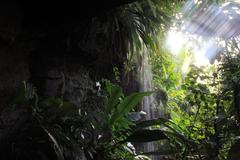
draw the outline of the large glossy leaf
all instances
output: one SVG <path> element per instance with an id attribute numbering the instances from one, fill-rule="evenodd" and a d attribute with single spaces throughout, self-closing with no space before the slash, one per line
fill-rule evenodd
<path id="1" fill-rule="evenodd" d="M 166 127 L 172 131 L 173 132 L 179 133 L 181 131 L 179 131 L 180 129 L 175 123 L 170 120 L 163 118 L 160 118 L 156 119 L 152 119 L 144 121 L 142 121 L 136 124 L 135 128 L 134 128 L 135 130 L 142 129 L 148 127 L 159 125 L 162 125 Z"/>
<path id="2" fill-rule="evenodd" d="M 141 102 L 144 96 L 148 96 L 153 93 L 151 92 L 144 92 L 140 93 L 133 93 L 130 95 L 124 98 L 122 102 L 117 106 L 117 110 L 114 113 L 110 119 L 110 123 L 113 124 L 120 118 L 124 116 L 128 113 Z"/>
<path id="3" fill-rule="evenodd" d="M 173 137 L 181 141 L 182 142 L 187 144 L 193 147 L 196 147 L 197 145 L 198 144 L 184 136 L 183 134 L 179 133 L 179 130 L 172 127 L 172 126 L 176 125 L 173 122 L 167 119 L 161 118 L 157 118 L 159 119 L 153 119 L 145 121 L 139 122 L 136 126 L 135 130 L 139 131 L 137 130 L 148 127 L 157 125 L 161 125 L 161 124 L 168 128 L 168 129 L 172 131 L 161 130 L 165 135 Z M 170 124 L 165 124 L 168 123 Z M 171 124 L 173 125 L 168 125 Z"/>
<path id="4" fill-rule="evenodd" d="M 138 130 L 132 133 L 125 141 L 136 142 L 148 142 L 160 140 L 164 139 L 168 139 L 166 135 L 162 132 L 164 131 L 158 130 L 153 130 L 146 129 L 142 130 Z"/>

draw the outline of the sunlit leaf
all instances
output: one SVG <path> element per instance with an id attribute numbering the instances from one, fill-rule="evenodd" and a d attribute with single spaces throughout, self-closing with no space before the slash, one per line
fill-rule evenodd
<path id="1" fill-rule="evenodd" d="M 153 93 L 151 92 L 144 92 L 140 93 L 133 93 L 130 95 L 124 98 L 122 102 L 117 106 L 117 110 L 116 111 L 112 116 L 110 120 L 110 123 L 113 124 L 120 118 L 124 116 L 128 113 L 141 102 L 144 96 L 148 96 Z"/>

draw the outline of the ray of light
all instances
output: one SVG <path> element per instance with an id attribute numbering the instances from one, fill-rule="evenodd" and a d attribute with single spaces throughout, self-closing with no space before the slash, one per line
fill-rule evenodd
<path id="1" fill-rule="evenodd" d="M 170 49 L 173 54 L 177 55 L 184 46 L 191 47 L 194 54 L 195 58 L 194 64 L 198 66 L 207 65 L 210 61 L 212 62 L 215 58 L 222 50 L 221 45 L 218 45 L 219 42 L 227 40 L 240 34 L 240 4 L 236 2 L 232 2 L 226 3 L 221 6 L 214 4 L 207 7 L 204 1 L 198 0 L 189 0 L 184 6 L 182 10 L 183 19 L 181 19 L 182 23 L 179 30 L 170 30 L 168 34 L 167 45 Z"/>

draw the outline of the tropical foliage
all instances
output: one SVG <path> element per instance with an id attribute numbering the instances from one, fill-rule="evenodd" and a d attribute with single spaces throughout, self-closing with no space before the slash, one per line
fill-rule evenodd
<path id="1" fill-rule="evenodd" d="M 132 3 L 122 6 L 109 12 L 106 17 L 93 17 L 91 32 L 93 37 L 100 33 L 104 35 L 108 42 L 107 48 L 112 49 L 112 58 L 123 59 L 128 63 L 136 60 L 143 64 L 143 52 L 146 48 L 152 66 L 155 89 L 161 91 L 160 100 L 164 102 L 162 107 L 166 108 L 167 117 L 147 120 L 142 120 L 136 109 L 145 96 L 149 96 L 153 92 L 137 92 L 125 96 L 121 87 L 106 80 L 101 81 L 102 89 L 97 90 L 92 101 L 96 101 L 96 112 L 85 112 L 84 107 L 88 107 L 90 101 L 79 106 L 63 99 L 63 97 L 39 97 L 35 88 L 30 84 L 24 83 L 18 95 L 11 104 L 12 108 L 21 107 L 27 110 L 29 117 L 24 123 L 24 127 L 19 130 L 19 136 L 11 141 L 12 147 L 11 153 L 15 155 L 14 159 L 35 159 L 36 154 L 42 159 L 46 159 L 46 154 L 30 147 L 34 145 L 44 148 L 52 155 L 51 159 L 77 159 L 81 156 L 89 160 L 120 160 L 149 159 L 149 155 L 167 156 L 173 159 L 194 159 L 198 160 L 209 159 L 222 160 L 226 159 L 233 160 L 240 159 L 239 151 L 240 143 L 239 137 L 240 113 L 240 70 L 239 39 L 235 37 L 225 42 L 225 47 L 215 64 L 205 67 L 199 67 L 191 65 L 183 74 L 184 60 L 192 56 L 191 51 L 182 51 L 178 59 L 170 54 L 164 46 L 163 40 L 170 21 L 170 17 L 176 13 L 183 1 L 170 1 L 149 0 Z M 158 149 L 154 151 L 145 153 L 137 153 L 132 144 L 138 142 L 151 142 L 158 141 Z M 117 82 L 120 82 L 120 72 L 114 67 Z"/>
<path id="2" fill-rule="evenodd" d="M 165 91 L 168 96 L 167 110 L 170 115 L 170 119 L 175 125 L 173 126 L 182 136 L 196 144 L 192 146 L 178 141 L 175 137 L 170 138 L 175 149 L 172 149 L 172 156 L 177 149 L 179 154 L 174 156 L 178 159 L 239 159 L 239 155 L 237 152 L 237 148 L 239 145 L 238 135 L 239 137 L 239 131 L 238 127 L 239 123 L 238 116 L 239 118 L 239 103 L 238 99 L 239 89 L 239 75 L 238 68 L 239 60 L 238 37 L 225 41 L 226 45 L 215 63 L 206 67 L 199 67 L 191 65 L 186 73 L 182 73 L 181 69 L 183 66 L 182 59 L 176 59 L 176 57 L 167 55 L 168 51 L 163 49 L 162 48 L 160 57 L 156 51 L 151 58 L 151 62 L 153 66 L 154 80 L 155 86 Z M 182 50 L 182 53 L 191 57 L 191 53 Z"/>
<path id="3" fill-rule="evenodd" d="M 166 139 L 168 138 L 162 130 L 149 130 L 145 128 L 157 123 L 157 122 L 143 121 L 140 123 L 137 121 L 131 121 L 129 115 L 133 110 L 142 100 L 144 96 L 149 96 L 152 92 L 133 93 L 125 97 L 121 89 L 118 85 L 112 84 L 109 80 L 104 80 L 103 83 L 105 90 L 100 90 L 101 94 L 97 95 L 104 101 L 103 108 L 99 111 L 98 115 L 93 116 L 89 116 L 78 106 L 74 104 L 57 97 L 50 97 L 44 98 L 37 95 L 36 90 L 33 86 L 24 82 L 18 95 L 15 99 L 11 107 L 18 106 L 26 107 L 29 111 L 31 118 L 25 122 L 26 129 L 20 131 L 20 136 L 18 136 L 18 140 L 12 142 L 15 146 L 12 151 L 12 154 L 16 155 L 16 159 L 32 159 L 34 155 L 41 155 L 39 159 L 44 159 L 44 153 L 32 150 L 26 142 L 26 138 L 35 136 L 33 143 L 36 145 L 40 143 L 49 147 L 52 152 L 52 158 L 61 160 L 68 159 L 75 159 L 84 155 L 88 159 L 127 159 L 131 160 L 136 159 L 148 159 L 146 156 L 138 155 L 130 142 L 145 142 Z M 19 152 L 32 154 L 20 155 Z M 163 120 L 159 120 L 158 123 L 162 123 Z"/>

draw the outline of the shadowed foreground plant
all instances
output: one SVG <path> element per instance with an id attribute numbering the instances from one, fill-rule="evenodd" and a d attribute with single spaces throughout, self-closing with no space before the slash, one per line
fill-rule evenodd
<path id="1" fill-rule="evenodd" d="M 131 121 L 128 114 L 142 101 L 143 97 L 151 94 L 152 92 L 133 93 L 128 96 L 124 96 L 121 88 L 117 85 L 113 84 L 110 81 L 104 80 L 105 89 L 100 96 L 96 94 L 94 97 L 98 97 L 103 100 L 103 107 L 95 116 L 85 113 L 84 108 L 79 107 L 72 103 L 56 97 L 38 97 L 34 88 L 30 85 L 25 83 L 25 84 L 19 95 L 15 100 L 14 105 L 27 107 L 31 121 L 25 121 L 21 128 L 27 127 L 28 130 L 21 131 L 17 137 L 18 141 L 13 139 L 11 143 L 14 144 L 12 153 L 16 155 L 17 151 L 23 153 L 28 153 L 29 158 L 26 158 L 24 154 L 17 154 L 17 157 L 10 159 L 33 159 L 34 156 L 41 154 L 39 160 L 49 159 L 44 156 L 46 151 L 38 143 L 46 142 L 49 151 L 51 150 L 52 159 L 65 160 L 73 160 L 78 158 L 92 160 L 102 160 L 109 159 L 124 160 L 147 159 L 147 157 L 143 155 L 137 155 L 134 148 L 130 142 L 146 142 L 162 140 L 168 140 L 170 136 L 178 140 L 191 146 L 196 145 L 181 134 L 178 129 L 173 127 L 175 124 L 169 120 L 163 119 L 156 119 L 144 121 Z M 31 149 L 31 153 L 28 145 L 26 148 L 23 144 L 27 144 L 27 138 L 35 136 L 39 138 L 31 142 L 34 144 L 39 146 L 38 150 Z M 169 129 L 167 129 L 154 127 L 162 125 Z M 37 136 L 39 133 L 44 134 L 41 137 Z M 171 153 L 175 153 L 176 151 L 171 150 Z M 147 154 L 156 154 L 157 152 Z"/>

